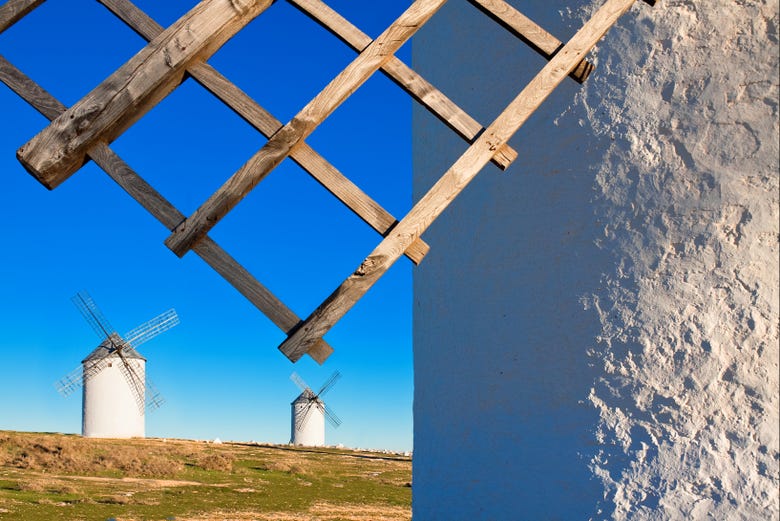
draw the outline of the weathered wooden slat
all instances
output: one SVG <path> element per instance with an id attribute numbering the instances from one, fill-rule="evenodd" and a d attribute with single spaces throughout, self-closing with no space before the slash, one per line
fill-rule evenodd
<path id="1" fill-rule="evenodd" d="M 381 67 L 383 72 L 437 117 L 470 143 L 485 128 L 440 91 L 397 58 L 394 57 Z M 320 0 L 288 0 L 295 6 L 359 53 L 371 43 L 371 38 L 326 4 Z M 517 157 L 517 152 L 507 145 L 498 150 L 492 161 L 504 171 Z"/>
<path id="2" fill-rule="evenodd" d="M 453 165 L 361 264 L 278 348 L 293 361 L 299 359 L 313 342 L 317 342 L 371 287 L 399 257 L 406 245 L 421 235 L 488 162 L 499 145 L 506 143 L 554 89 L 558 86 L 625 11 L 629 9 L 635 0 L 608 0 L 595 14 L 530 82 L 478 139 Z"/>
<path id="3" fill-rule="evenodd" d="M 290 157 L 321 185 L 384 237 L 397 222 L 394 217 L 306 143 L 292 150 Z M 282 127 L 282 123 L 261 107 L 242 91 L 207 64 L 198 64 L 188 70 L 193 78 L 206 88 L 267 137 L 271 137 Z M 405 254 L 414 264 L 419 264 L 431 248 L 421 239 L 411 244 Z"/>
<path id="4" fill-rule="evenodd" d="M 326 189 L 383 236 L 396 224 L 397 220 L 309 146 L 304 143 L 292 152 L 291 157 L 297 163 Z M 284 125 L 207 63 L 197 62 L 186 69 L 192 77 L 251 125 L 268 138 Z M 148 40 L 152 40 L 163 31 L 163 27 L 158 24 L 128 0 L 98 0 L 141 36 Z M 423 240 L 418 240 L 410 246 L 406 254 L 415 264 L 419 264 L 430 249 Z"/>
<path id="5" fill-rule="evenodd" d="M 186 67 L 197 60 L 205 60 L 232 36 L 270 5 L 274 0 L 203 0 L 167 30 L 162 33 L 85 97 L 56 119 L 17 152 L 17 156 L 24 166 L 43 184 L 51 190 L 79 169 L 86 159 L 86 151 L 99 141 L 109 143 L 163 98 L 181 82 Z"/>
<path id="6" fill-rule="evenodd" d="M 495 21 L 507 29 L 548 60 L 552 58 L 558 50 L 562 49 L 563 43 L 527 17 L 504 0 L 468 0 L 475 6 Z M 568 76 L 582 84 L 596 66 L 584 59 L 572 71 Z"/>
<path id="7" fill-rule="evenodd" d="M 194 249 L 197 254 L 285 332 L 289 333 L 301 321 L 298 317 L 250 274 L 234 259 L 209 237 L 205 237 Z M 169 230 L 174 228 L 185 216 L 144 180 L 104 143 L 99 143 L 87 152 L 93 160 L 132 197 Z M 47 118 L 53 120 L 66 110 L 65 106 L 20 71 L 0 55 L 0 80 Z M 321 365 L 334 350 L 325 341 L 313 347 L 308 353 Z"/>
<path id="8" fill-rule="evenodd" d="M 45 0 L 9 0 L 0 6 L 0 33 L 2 33 L 21 19 L 34 9 L 42 4 Z"/>
<path id="9" fill-rule="evenodd" d="M 272 170 L 350 95 L 378 69 L 444 4 L 447 0 L 417 0 L 375 40 L 288 123 L 272 136 L 265 146 L 246 163 L 192 215 L 175 230 L 165 243 L 177 255 L 182 256 Z"/>
<path id="10" fill-rule="evenodd" d="M 4 57 L 0 54 L 0 81 L 5 84 L 18 95 L 37 110 L 49 120 L 54 119 L 66 109 L 63 105 L 49 94 L 12 64 Z"/>

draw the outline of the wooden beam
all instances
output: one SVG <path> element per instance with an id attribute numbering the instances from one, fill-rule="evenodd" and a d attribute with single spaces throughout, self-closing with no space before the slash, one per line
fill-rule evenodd
<path id="1" fill-rule="evenodd" d="M 234 259 L 210 238 L 206 237 L 194 248 L 195 252 L 281 329 L 289 334 L 301 321 L 298 317 L 250 274 Z M 93 160 L 132 197 L 169 230 L 174 228 L 185 216 L 145 181 L 104 143 L 99 143 L 87 152 Z M 0 80 L 48 119 L 53 120 L 66 111 L 66 107 L 15 67 L 0 55 Z M 323 341 L 312 348 L 308 354 L 321 365 L 334 350 Z"/>
<path id="2" fill-rule="evenodd" d="M 42 4 L 46 0 L 9 0 L 0 6 L 0 33 L 5 31 L 33 10 Z"/>
<path id="3" fill-rule="evenodd" d="M 548 60 L 552 58 L 563 46 L 562 42 L 503 0 L 468 0 L 475 6 L 495 21 L 507 29 Z M 584 59 L 572 71 L 568 76 L 582 84 L 596 66 Z"/>
<path id="4" fill-rule="evenodd" d="M 298 164 L 327 190 L 336 197 L 375 230 L 383 236 L 397 223 L 396 219 L 308 145 L 304 143 L 292 152 L 291 157 Z M 284 125 L 207 63 L 195 62 L 186 71 L 199 83 L 211 92 L 227 106 L 265 136 L 270 137 Z M 128 0 L 98 0 L 142 37 L 148 40 L 152 40 L 163 31 L 162 27 Z M 406 254 L 415 264 L 419 264 L 430 249 L 428 245 L 420 239 L 411 245 Z"/>
<path id="5" fill-rule="evenodd" d="M 488 162 L 497 148 L 508 141 L 547 97 L 579 63 L 623 13 L 631 7 L 635 0 L 608 0 L 595 14 L 530 82 L 478 139 L 452 166 L 361 264 L 278 348 L 292 360 L 297 360 L 335 324 L 373 285 L 399 257 L 406 245 L 421 235 Z"/>
<path id="6" fill-rule="evenodd" d="M 377 70 L 444 4 L 447 0 L 416 0 L 412 5 L 333 80 L 287 124 L 274 134 L 261 150 L 246 163 L 192 215 L 177 227 L 165 243 L 177 255 L 182 256 L 264 178 L 274 168 L 296 148 L 301 145 L 304 139 L 350 95 Z"/>
<path id="7" fill-rule="evenodd" d="M 65 107 L 46 91 L 28 77 L 12 64 L 6 60 L 4 56 L 0 55 L 0 81 L 6 85 L 13 91 L 45 117 L 50 120 L 54 119 L 65 111 Z"/>
<path id="8" fill-rule="evenodd" d="M 382 72 L 401 87 L 439 119 L 470 143 L 483 131 L 484 127 L 435 87 L 395 56 L 382 66 Z M 288 0 L 296 7 L 332 33 L 359 53 L 371 43 L 371 38 L 323 2 L 319 0 Z M 491 161 L 503 171 L 517 158 L 517 152 L 507 144 L 499 149 Z"/>
<path id="9" fill-rule="evenodd" d="M 273 0 L 203 0 L 167 30 L 162 33 L 85 97 L 56 119 L 17 152 L 17 156 L 26 169 L 48 188 L 54 188 L 79 169 L 86 160 L 86 152 L 98 141 L 109 143 L 175 88 L 182 80 L 186 67 L 198 60 L 205 60 L 251 20 L 272 4 Z"/>

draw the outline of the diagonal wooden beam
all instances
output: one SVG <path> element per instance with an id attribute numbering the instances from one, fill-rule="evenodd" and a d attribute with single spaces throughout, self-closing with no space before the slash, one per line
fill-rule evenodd
<path id="1" fill-rule="evenodd" d="M 105 80 L 84 98 L 57 118 L 17 152 L 17 156 L 27 170 L 49 189 L 54 188 L 79 169 L 86 160 L 86 153 L 97 141 L 110 142 L 172 91 L 182 80 L 186 67 L 198 60 L 204 60 L 249 22 L 272 4 L 274 0 L 203 0 Z"/>
<path id="2" fill-rule="evenodd" d="M 0 6 L 0 33 L 5 31 L 37 7 L 41 5 L 45 0 L 9 0 Z"/>
<path id="3" fill-rule="evenodd" d="M 469 0 L 472 4 L 502 26 L 511 32 L 548 60 L 552 58 L 562 47 L 563 43 L 527 17 L 504 0 Z M 595 67 L 592 63 L 584 60 L 575 66 L 569 76 L 579 83 L 583 83 Z"/>
<path id="4" fill-rule="evenodd" d="M 397 223 L 396 219 L 308 145 L 304 143 L 292 152 L 291 158 L 326 189 L 375 230 L 383 236 Z M 197 62 L 187 68 L 187 73 L 241 117 L 265 136 L 270 137 L 284 125 L 207 63 Z M 98 0 L 144 39 L 151 40 L 165 30 L 129 0 Z M 419 264 L 430 249 L 428 245 L 420 239 L 411 245 L 406 254 L 415 264 Z"/>
<path id="5" fill-rule="evenodd" d="M 209 237 L 205 237 L 193 250 L 282 330 L 289 333 L 301 320 L 267 289 L 254 278 L 234 259 Z M 168 229 L 172 229 L 185 217 L 177 209 L 143 179 L 104 143 L 99 143 L 87 152 L 93 160 L 132 197 Z M 48 119 L 53 120 L 66 111 L 66 107 L 15 67 L 0 54 L 0 81 L 4 83 Z M 334 350 L 324 340 L 307 353 L 319 363 L 323 363 Z"/>
<path id="6" fill-rule="evenodd" d="M 549 95 L 568 75 L 625 11 L 629 9 L 636 0 L 608 0 L 595 14 L 530 82 L 477 140 L 452 166 L 362 263 L 278 348 L 291 360 L 299 359 L 314 342 L 321 340 L 323 336 L 373 285 L 392 265 L 411 241 L 420 236 L 489 161 L 497 147 L 507 142 Z"/>
<path id="7" fill-rule="evenodd" d="M 391 57 L 447 0 L 416 0 L 413 4 L 336 77 L 286 125 L 273 135 L 269 141 L 199 208 L 188 219 L 178 226 L 174 232 L 164 243 L 179 256 L 183 255 L 242 199 L 274 168 L 297 147 L 350 95 Z"/>
<path id="8" fill-rule="evenodd" d="M 435 87 L 396 57 L 392 57 L 381 69 L 386 75 L 443 122 L 470 143 L 484 130 L 483 126 Z M 359 53 L 371 43 L 371 38 L 330 7 L 320 0 L 289 0 L 289 2 Z M 517 152 L 507 144 L 498 150 L 491 161 L 503 171 L 517 158 Z"/>

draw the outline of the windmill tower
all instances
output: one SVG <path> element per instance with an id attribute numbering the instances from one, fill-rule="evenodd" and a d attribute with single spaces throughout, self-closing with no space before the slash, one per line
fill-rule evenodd
<path id="1" fill-rule="evenodd" d="M 303 391 L 291 404 L 291 444 L 306 446 L 325 446 L 324 428 L 325 418 L 336 428 L 341 424 L 341 420 L 326 406 L 320 397 L 330 390 L 341 376 L 340 372 L 336 371 L 330 377 L 315 394 L 308 385 L 295 373 L 290 376 L 291 380 Z"/>
<path id="2" fill-rule="evenodd" d="M 145 436 L 145 411 L 155 409 L 162 404 L 163 399 L 145 375 L 145 360 L 135 348 L 178 324 L 179 320 L 175 310 L 171 309 L 130 331 L 123 337 L 117 334 L 88 294 L 82 290 L 71 299 L 102 341 L 81 363 L 79 367 L 59 381 L 56 386 L 61 395 L 68 396 L 83 386 L 82 423 L 82 435 L 86 437 L 124 438 Z"/>

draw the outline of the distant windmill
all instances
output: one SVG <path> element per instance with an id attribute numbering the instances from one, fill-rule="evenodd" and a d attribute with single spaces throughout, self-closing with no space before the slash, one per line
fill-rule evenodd
<path id="1" fill-rule="evenodd" d="M 341 420 L 333 413 L 332 409 L 328 408 L 320 397 L 330 390 L 341 376 L 340 372 L 336 371 L 331 376 L 321 387 L 316 394 L 295 372 L 289 377 L 303 391 L 291 404 L 292 409 L 291 436 L 290 444 L 308 446 L 325 446 L 324 431 L 324 421 L 325 417 L 336 428 L 341 424 Z"/>
<path id="2" fill-rule="evenodd" d="M 101 437 L 120 438 L 145 436 L 145 411 L 158 408 L 164 401 L 145 375 L 145 359 L 136 351 L 137 347 L 178 324 L 180 320 L 173 308 L 134 329 L 121 337 L 108 322 L 87 292 L 81 291 L 71 299 L 102 341 L 82 362 L 80 366 L 55 384 L 61 394 L 67 397 L 83 385 L 82 423 L 82 435 L 86 437 Z"/>

